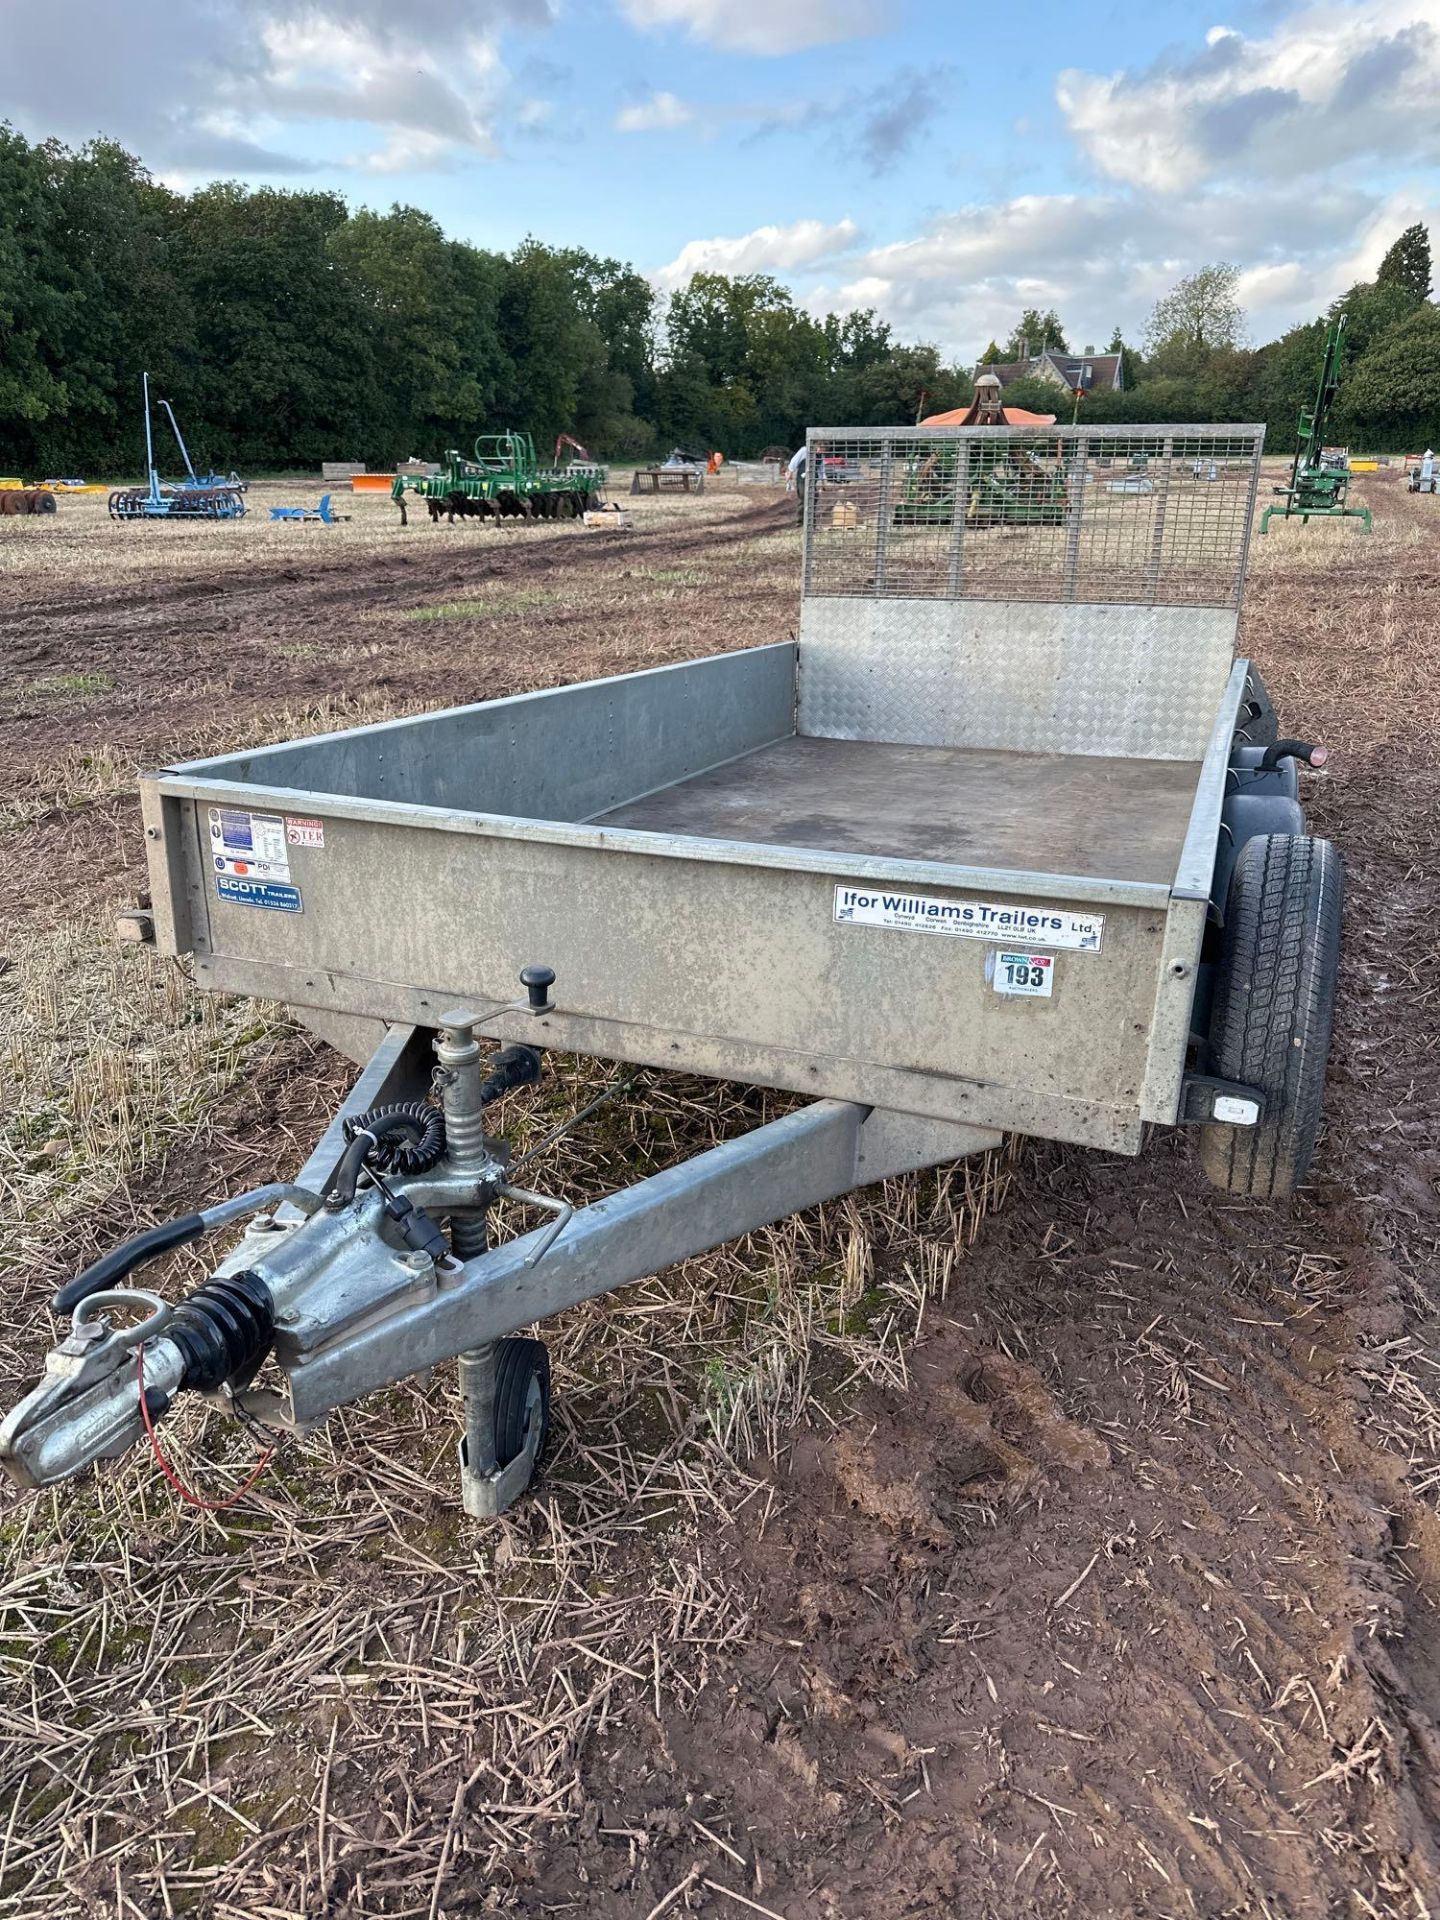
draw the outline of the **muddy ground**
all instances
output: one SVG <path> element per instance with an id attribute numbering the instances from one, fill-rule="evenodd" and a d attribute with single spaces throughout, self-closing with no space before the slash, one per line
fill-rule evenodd
<path id="1" fill-rule="evenodd" d="M 1215 1195 L 1176 1134 L 1131 1160 L 1022 1142 L 972 1174 L 907 1180 L 635 1290 L 557 1330 L 559 1436 L 539 1497 L 500 1529 L 476 1530 L 453 1514 L 448 1391 L 401 1390 L 275 1466 L 256 1501 L 223 1525 L 174 1508 L 149 1462 L 8 1508 L 0 1912 L 158 1915 L 769 1914 L 796 1920 L 906 1916 L 1423 1916 L 1440 1911 L 1440 1328 L 1433 1303 L 1440 1220 L 1440 790 L 1440 507 L 1369 481 L 1377 529 L 1280 527 L 1257 546 L 1242 633 L 1290 726 L 1334 749 L 1307 805 L 1347 861 L 1346 949 L 1325 1132 L 1310 1188 L 1284 1209 Z M 134 995 L 130 1035 L 96 1012 L 108 1053 L 164 1052 L 166 1026 L 201 1019 L 189 990 L 98 958 L 104 921 L 145 886 L 130 764 L 781 637 L 794 627 L 796 544 L 783 499 L 722 493 L 654 508 L 623 543 L 560 530 L 395 529 L 366 508 L 328 551 L 310 529 L 203 530 L 180 551 L 67 503 L 39 546 L 27 522 L 0 526 L 0 842 L 13 1039 L 0 1191 L 16 1222 L 5 1261 L 7 1393 L 45 1345 L 47 1288 L 120 1231 L 297 1160 L 344 1069 L 274 1013 L 237 1008 L 184 1065 L 204 1082 L 115 1180 L 76 1084 L 87 1068 L 69 1008 Z M 568 1149 L 553 1178 L 590 1194 L 767 1110 L 745 1092 L 654 1081 L 609 1132 Z M 173 1423 L 193 1470 L 231 1484 L 242 1457 L 207 1425 Z M 557 1111 L 589 1090 L 580 1068 L 561 1070 Z"/>

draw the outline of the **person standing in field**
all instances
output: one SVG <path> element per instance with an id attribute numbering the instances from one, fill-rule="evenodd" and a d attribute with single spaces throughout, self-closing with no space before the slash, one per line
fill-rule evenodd
<path id="1" fill-rule="evenodd" d="M 787 466 L 787 490 L 793 490 L 797 497 L 797 524 L 803 525 L 805 517 L 805 483 L 808 464 L 808 448 L 803 444 L 792 456 Z"/>
<path id="2" fill-rule="evenodd" d="M 807 509 L 807 483 L 809 468 L 809 448 L 803 444 L 791 458 L 787 466 L 787 489 L 793 489 L 797 496 L 797 524 L 804 526 Z M 817 488 L 823 478 L 823 446 L 817 443 L 815 450 L 817 461 Z"/>

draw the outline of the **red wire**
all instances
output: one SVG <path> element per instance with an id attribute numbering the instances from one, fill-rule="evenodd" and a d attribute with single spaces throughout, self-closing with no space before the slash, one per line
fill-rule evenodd
<path id="1" fill-rule="evenodd" d="M 213 1513 L 222 1512 L 235 1505 L 255 1486 L 274 1454 L 274 1447 L 266 1450 L 251 1474 L 237 1490 L 222 1501 L 210 1501 L 196 1494 L 181 1481 L 161 1450 L 146 1398 L 143 1368 L 143 1342 L 137 1349 L 137 1374 L 141 1412 L 144 1425 L 154 1457 L 166 1480 L 182 1501 L 194 1508 Z"/>

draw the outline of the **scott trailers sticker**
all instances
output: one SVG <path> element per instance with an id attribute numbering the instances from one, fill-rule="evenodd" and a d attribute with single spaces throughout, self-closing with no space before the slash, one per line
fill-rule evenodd
<path id="1" fill-rule="evenodd" d="M 253 880 L 286 882 L 291 878 L 285 824 L 282 817 L 225 807 L 211 807 L 208 813 L 211 856 L 215 873 Z"/>
<path id="2" fill-rule="evenodd" d="M 219 899 L 236 904 L 289 913 L 303 912 L 302 896 L 299 889 L 291 885 L 218 876 L 216 882 Z"/>
<path id="3" fill-rule="evenodd" d="M 1056 961 L 1051 954 L 1018 953 L 1001 950 L 986 956 L 986 972 L 995 991 L 1003 995 L 1021 997 L 1052 997 Z"/>
<path id="4" fill-rule="evenodd" d="M 901 893 L 888 893 L 838 885 L 835 890 L 834 918 L 837 922 L 909 932 L 920 932 L 1001 942 L 1030 943 L 1085 952 L 1100 952 L 1104 921 L 1103 915 L 1074 913 L 1058 909 Z"/>

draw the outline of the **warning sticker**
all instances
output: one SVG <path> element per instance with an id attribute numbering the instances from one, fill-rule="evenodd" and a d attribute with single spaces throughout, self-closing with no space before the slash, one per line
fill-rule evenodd
<path id="1" fill-rule="evenodd" d="M 1049 954 L 1017 953 L 1002 950 L 986 956 L 986 972 L 995 991 L 1008 996 L 1027 997 L 1051 997 L 1055 973 L 1055 957 Z"/>
<path id="2" fill-rule="evenodd" d="M 212 862 L 216 873 L 249 879 L 289 881 L 290 869 L 284 821 L 281 817 L 222 807 L 210 807 L 208 814 Z"/>
<path id="3" fill-rule="evenodd" d="M 835 889 L 834 919 L 839 922 L 898 931 L 912 931 L 1001 942 L 1036 941 L 1052 947 L 1089 952 L 1101 950 L 1104 918 L 1099 914 L 1075 913 L 1055 908 L 889 892 L 839 885 Z"/>
<path id="4" fill-rule="evenodd" d="M 324 822 L 318 819 L 285 816 L 286 839 L 289 845 L 323 849 L 325 843 Z"/>
<path id="5" fill-rule="evenodd" d="M 221 875 L 216 882 L 218 894 L 222 901 L 274 911 L 299 914 L 303 911 L 302 897 L 299 889 L 291 885 L 231 878 Z"/>

